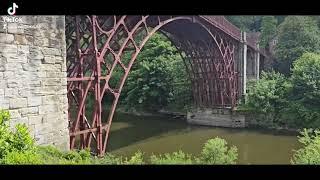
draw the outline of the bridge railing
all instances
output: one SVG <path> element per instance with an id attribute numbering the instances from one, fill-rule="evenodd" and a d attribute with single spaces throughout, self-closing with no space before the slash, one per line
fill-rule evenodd
<path id="1" fill-rule="evenodd" d="M 238 40 L 241 40 L 241 30 L 230 22 L 223 16 L 200 16 L 206 19 L 211 23 L 213 24 L 220 29 L 234 38 Z"/>
<path id="2" fill-rule="evenodd" d="M 229 35 L 235 39 L 239 41 L 242 39 L 241 30 L 230 22 L 223 16 L 200 16 L 207 20 L 215 26 Z M 257 48 L 257 44 L 259 39 L 259 34 L 257 33 L 246 33 L 246 43 L 247 45 L 255 50 L 258 50 Z M 265 51 L 264 49 L 260 49 L 259 51 L 263 54 L 265 55 Z"/>

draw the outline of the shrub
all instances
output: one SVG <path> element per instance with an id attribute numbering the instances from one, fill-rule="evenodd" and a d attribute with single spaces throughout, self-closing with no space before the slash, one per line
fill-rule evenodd
<path id="1" fill-rule="evenodd" d="M 143 153 L 140 151 L 136 152 L 128 161 L 127 158 L 124 162 L 124 164 L 144 164 L 144 162 Z"/>
<path id="2" fill-rule="evenodd" d="M 21 151 L 32 150 L 35 148 L 35 144 L 34 139 L 30 136 L 27 126 L 23 124 L 17 124 L 15 128 L 16 128 L 15 134 L 14 132 L 13 135 L 13 141 L 11 142 L 11 146 L 15 149 Z"/>
<path id="3" fill-rule="evenodd" d="M 30 151 L 30 152 L 35 150 L 34 141 L 30 135 L 26 126 L 20 124 L 16 125 L 15 129 L 17 129 L 13 132 L 11 131 L 7 122 L 9 122 L 10 115 L 8 111 L 1 110 L 0 113 L 0 159 L 5 158 L 7 154 L 8 154 L 12 152 L 14 153 L 10 155 L 12 156 L 15 154 L 14 152 L 19 153 L 19 152 Z"/>
<path id="4" fill-rule="evenodd" d="M 320 163 L 320 132 L 319 130 L 315 130 L 314 133 L 310 133 L 310 130 L 304 129 L 305 130 L 301 132 L 301 135 L 303 136 L 299 137 L 299 142 L 302 143 L 303 147 L 295 152 L 291 160 L 291 163 L 294 164 L 315 164 L 319 165 Z"/>
<path id="5" fill-rule="evenodd" d="M 5 122 L 6 123 L 8 120 L 9 122 L 10 116 L 9 111 L 4 110 L 0 110 L 0 126 L 3 126 Z"/>
<path id="6" fill-rule="evenodd" d="M 39 164 L 43 164 L 47 162 L 43 161 L 42 157 L 33 151 L 28 150 L 26 151 L 12 151 L 6 154 L 6 155 L 2 160 L 1 158 L 1 163 L 4 164 Z"/>
<path id="7" fill-rule="evenodd" d="M 203 148 L 199 159 L 201 161 L 198 163 L 209 164 L 235 164 L 238 156 L 237 152 L 237 148 L 234 146 L 228 148 L 227 143 L 225 140 L 217 137 L 218 138 L 211 139 L 206 142 Z"/>
<path id="8" fill-rule="evenodd" d="M 74 150 L 65 152 L 61 151 L 56 148 L 52 146 L 39 146 L 36 153 L 39 154 L 46 164 L 74 164 L 72 165 L 79 164 L 90 164 L 93 162 L 93 158 L 91 155 L 89 150 L 82 150 L 78 151 Z"/>
<path id="9" fill-rule="evenodd" d="M 94 163 L 95 164 L 100 164 L 115 165 L 119 165 L 123 164 L 123 161 L 121 156 L 119 157 L 116 156 L 112 154 L 108 153 L 102 158 L 95 158 Z"/>
<path id="10" fill-rule="evenodd" d="M 188 154 L 186 154 L 180 150 L 181 151 L 170 153 L 165 153 L 164 155 L 160 155 L 156 156 L 157 155 L 153 155 L 150 157 L 151 163 L 152 164 L 192 164 L 192 156 Z"/>

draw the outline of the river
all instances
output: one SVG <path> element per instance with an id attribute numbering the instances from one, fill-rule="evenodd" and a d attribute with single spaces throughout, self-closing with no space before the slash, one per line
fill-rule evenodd
<path id="1" fill-rule="evenodd" d="M 224 138 L 230 145 L 235 145 L 238 149 L 238 164 L 289 164 L 293 153 L 293 149 L 299 148 L 299 144 L 297 139 L 297 135 L 292 135 L 270 131 L 255 129 L 242 129 L 222 128 L 210 127 L 191 125 L 184 121 L 163 116 L 136 116 L 117 113 L 113 121 L 109 138 L 108 151 L 114 154 L 125 156 L 129 156 L 140 150 L 145 153 L 146 157 L 153 154 L 166 153 L 182 150 L 187 153 L 198 155 L 201 151 L 204 144 L 208 139 L 216 137 Z"/>

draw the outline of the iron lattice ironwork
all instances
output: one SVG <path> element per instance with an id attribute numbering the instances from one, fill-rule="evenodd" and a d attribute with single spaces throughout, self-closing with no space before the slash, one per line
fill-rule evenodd
<path id="1" fill-rule="evenodd" d="M 122 88 L 133 64 L 149 38 L 156 32 L 162 33 L 169 38 L 181 53 L 192 84 L 193 98 L 194 104 L 198 107 L 235 107 L 239 96 L 238 85 L 239 81 L 238 72 L 238 65 L 234 62 L 238 54 L 238 45 L 241 38 L 241 32 L 221 16 L 212 17 L 208 16 L 66 16 L 67 63 L 69 112 L 70 144 L 70 148 L 90 148 L 100 155 L 104 154 L 107 147 L 109 131 Z M 115 71 L 121 77 L 119 81 L 113 84 Z M 111 107 L 102 106 L 102 101 L 112 101 Z"/>

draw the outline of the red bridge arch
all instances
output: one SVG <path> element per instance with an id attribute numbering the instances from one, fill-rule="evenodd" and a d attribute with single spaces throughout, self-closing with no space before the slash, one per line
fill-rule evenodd
<path id="1" fill-rule="evenodd" d="M 136 58 L 146 42 L 157 31 L 162 32 L 172 41 L 179 50 L 185 52 L 183 59 L 192 82 L 194 104 L 199 107 L 235 107 L 240 94 L 238 86 L 239 80 L 238 72 L 239 65 L 235 59 L 239 57 L 239 45 L 241 38 L 241 32 L 221 16 L 216 17 L 210 16 L 77 16 L 73 17 L 67 16 L 66 21 L 67 61 L 70 139 L 70 148 L 93 148 L 98 154 L 103 155 L 106 151 L 110 127 L 120 94 L 129 72 Z M 102 113 L 108 109 L 102 106 L 102 99 L 107 96 L 113 102 L 108 114 Z M 115 85 L 111 85 L 110 81 L 115 71 L 121 72 L 121 80 Z M 95 100 L 90 105 L 95 107 L 91 112 L 87 111 L 91 99 Z M 130 59 L 124 59 L 129 53 Z"/>

